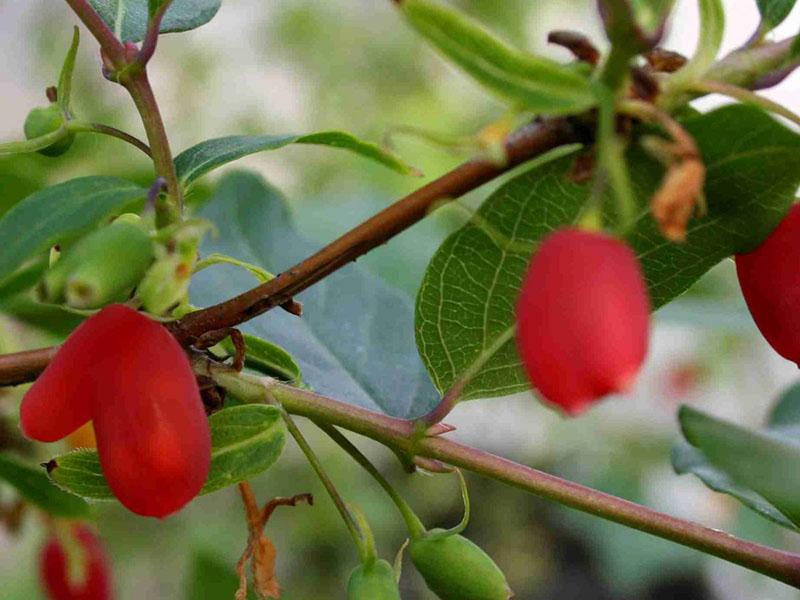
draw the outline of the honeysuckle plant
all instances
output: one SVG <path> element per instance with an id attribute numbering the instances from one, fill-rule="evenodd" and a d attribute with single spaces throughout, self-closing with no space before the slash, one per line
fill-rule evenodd
<path id="1" fill-rule="evenodd" d="M 33 108 L 23 127 L 25 138 L 0 144 L 0 154 L 36 153 L 68 161 L 76 135 L 111 135 L 153 159 L 150 185 L 91 173 L 34 192 L 0 217 L 0 295 L 71 311 L 84 321 L 58 346 L 0 356 L 0 385 L 30 384 L 18 409 L 18 435 L 39 442 L 60 441 L 91 422 L 97 441 L 37 465 L 29 443 L 15 454 L 0 452 L 0 477 L 16 489 L 22 502 L 37 507 L 52 535 L 42 551 L 42 585 L 51 598 L 111 598 L 109 561 L 90 524 L 93 501 L 116 500 L 133 513 L 166 519 L 199 495 L 237 487 L 244 504 L 249 535 L 236 569 L 241 584 L 236 596 L 280 597 L 273 544 L 263 532 L 275 507 L 313 501 L 308 495 L 271 499 L 261 509 L 248 481 L 278 461 L 287 437 L 293 437 L 333 500 L 359 557 L 346 589 L 350 599 L 398 599 L 403 551 L 394 565 L 378 556 L 370 524 L 334 483 L 293 419 L 303 416 L 319 426 L 389 494 L 409 531 L 411 561 L 441 600 L 501 600 L 512 596 L 501 566 L 464 536 L 470 504 L 462 478 L 466 517 L 455 529 L 426 529 L 391 484 L 340 430 L 372 438 L 399 457 L 408 472 L 465 470 L 726 560 L 800 588 L 800 556 L 673 517 L 450 440 L 447 417 L 462 401 L 498 399 L 527 389 L 566 416 L 577 418 L 611 393 L 624 393 L 635 380 L 648 348 L 650 312 L 672 301 L 720 261 L 734 256 L 743 294 L 759 328 L 778 353 L 797 362 L 800 330 L 794 303 L 800 294 L 800 233 L 795 198 L 800 178 L 800 116 L 758 94 L 788 76 L 800 63 L 800 37 L 774 41 L 770 33 L 795 5 L 792 0 L 758 0 L 761 22 L 735 52 L 720 56 L 725 16 L 720 0 L 698 0 L 701 34 L 692 57 L 660 46 L 674 2 L 659 0 L 598 0 L 609 48 L 603 53 L 581 32 L 555 30 L 547 39 L 570 50 L 575 60 L 560 62 L 513 47 L 443 0 L 397 0 L 387 5 L 418 38 L 507 105 L 507 111 L 460 145 L 476 153 L 469 161 L 413 192 L 317 251 L 296 233 L 278 192 L 253 173 L 228 174 L 200 210 L 186 205 L 186 194 L 208 173 L 241 157 L 294 144 L 313 144 L 349 151 L 405 176 L 417 170 L 385 148 L 341 131 L 231 136 L 206 140 L 174 155 L 147 72 L 161 35 L 196 28 L 213 18 L 222 0 L 102 0 L 65 0 L 98 48 L 98 73 L 129 93 L 147 134 L 143 141 L 109 124 L 85 122 L 72 109 L 72 76 L 81 35 L 76 27 L 57 82 L 45 92 L 49 105 Z M 792 388 L 781 397 L 765 430 L 746 429 L 683 406 L 678 415 L 684 437 L 671 454 L 676 472 L 695 472 L 711 489 L 730 494 L 781 527 L 800 529 L 800 392 Z M 436 251 L 419 286 L 413 331 L 400 325 L 407 306 L 393 290 L 354 271 L 326 278 L 459 197 L 518 167 Z M 242 250 L 224 215 L 240 209 L 280 256 L 271 260 Z M 365 339 L 335 309 L 341 302 L 373 303 L 382 334 Z M 239 267 L 250 289 L 222 299 L 231 284 L 214 269 L 219 263 Z M 703 114 L 691 101 L 711 93 L 726 94 L 736 102 Z M 306 327 L 323 340 L 334 358 L 312 357 Z M 257 317 L 273 309 L 287 313 L 266 328 Z M 313 294 L 327 285 L 325 306 Z"/>

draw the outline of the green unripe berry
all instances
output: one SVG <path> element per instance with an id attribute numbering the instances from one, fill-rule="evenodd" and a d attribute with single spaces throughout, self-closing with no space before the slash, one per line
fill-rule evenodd
<path id="1" fill-rule="evenodd" d="M 144 276 L 137 288 L 137 294 L 147 312 L 156 315 L 162 315 L 170 308 L 181 302 L 187 296 L 192 270 L 191 265 L 183 260 L 177 254 L 168 254 L 157 259 Z"/>
<path id="2" fill-rule="evenodd" d="M 507 600 L 513 596 L 503 573 L 490 557 L 478 546 L 463 536 L 456 534 L 448 534 L 440 529 L 435 529 L 410 542 L 409 551 L 412 561 L 431 591 L 438 595 L 441 600 Z"/>
<path id="3" fill-rule="evenodd" d="M 126 300 L 134 287 L 141 279 L 152 262 L 154 254 L 152 241 L 147 233 L 140 227 L 123 221 L 113 223 L 89 234 L 80 240 L 70 249 L 46 272 L 38 289 L 40 297 L 46 302 L 65 302 L 74 308 L 89 309 L 98 308 L 112 302 Z"/>
<path id="4" fill-rule="evenodd" d="M 347 595 L 347 600 L 401 600 L 399 589 L 392 566 L 386 560 L 379 560 L 369 565 L 361 565 L 351 572 L 348 584 Z"/>
<path id="5" fill-rule="evenodd" d="M 65 119 L 59 106 L 54 104 L 44 107 L 38 107 L 31 110 L 26 119 L 24 125 L 24 132 L 27 139 L 31 139 L 43 136 L 58 130 L 66 123 Z M 75 133 L 65 133 L 64 137 L 45 148 L 38 151 L 42 155 L 53 157 L 59 156 L 65 153 L 71 146 L 75 138 Z"/>

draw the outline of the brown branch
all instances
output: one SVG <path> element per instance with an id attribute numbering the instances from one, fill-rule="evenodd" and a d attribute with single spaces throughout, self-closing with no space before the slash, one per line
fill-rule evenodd
<path id="1" fill-rule="evenodd" d="M 0 386 L 16 385 L 34 380 L 45 368 L 53 358 L 58 349 L 57 345 L 46 348 L 27 351 L 0 356 Z"/>
<path id="2" fill-rule="evenodd" d="M 294 296 L 343 266 L 382 244 L 419 221 L 445 201 L 455 199 L 513 168 L 556 147 L 581 141 L 581 137 L 568 119 L 559 118 L 537 122 L 522 128 L 510 136 L 506 144 L 507 164 L 500 166 L 486 159 L 472 160 L 419 189 L 380 212 L 297 265 L 282 273 L 274 279 L 224 302 L 189 314 L 171 326 L 172 332 L 184 345 L 188 345 L 205 332 L 238 325 L 290 300 Z"/>

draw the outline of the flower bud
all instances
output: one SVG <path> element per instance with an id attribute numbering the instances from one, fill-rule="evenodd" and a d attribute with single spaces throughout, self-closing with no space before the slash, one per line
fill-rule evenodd
<path id="1" fill-rule="evenodd" d="M 67 123 L 58 104 L 51 104 L 50 106 L 34 108 L 28 115 L 23 126 L 25 135 L 27 139 L 32 139 L 43 136 L 56 131 Z M 70 148 L 74 141 L 75 137 L 74 133 L 65 132 L 64 137 L 38 152 L 46 156 L 54 157 L 62 155 Z"/>
<path id="2" fill-rule="evenodd" d="M 110 600 L 112 596 L 110 561 L 100 540 L 87 525 L 74 525 L 70 532 L 73 538 L 66 549 L 60 538 L 54 535 L 47 541 L 40 554 L 40 576 L 48 598 L 52 600 Z"/>
<path id="3" fill-rule="evenodd" d="M 410 540 L 409 553 L 413 563 L 424 579 L 428 587 L 442 600 L 507 600 L 513 596 L 503 573 L 490 557 L 478 546 L 460 534 L 449 534 L 440 529 L 433 529 L 418 538 Z"/>
<path id="4" fill-rule="evenodd" d="M 370 565 L 359 565 L 351 574 L 348 583 L 347 594 L 347 600 L 400 600 L 399 587 L 392 567 L 386 560 L 378 560 Z"/>
<path id="5" fill-rule="evenodd" d="M 797 309 L 800 298 L 800 271 L 797 260 L 800 249 L 800 205 L 794 205 L 788 214 L 766 240 L 755 251 L 735 256 L 738 280 L 749 310 L 762 335 L 781 356 L 800 365 L 800 320 Z"/>
<path id="6" fill-rule="evenodd" d="M 139 515 L 163 517 L 175 512 L 197 495 L 206 480 L 210 464 L 210 433 L 198 387 L 187 356 L 175 339 L 162 325 L 123 305 L 111 305 L 89 318 L 70 335 L 47 368 L 26 394 L 20 408 L 20 424 L 26 436 L 42 441 L 54 441 L 66 436 L 91 418 L 95 430 L 100 463 L 109 486 L 121 503 Z"/>
<path id="7" fill-rule="evenodd" d="M 518 349 L 526 372 L 542 397 L 571 415 L 579 414 L 592 403 L 607 394 L 625 391 L 632 385 L 646 354 L 649 334 L 649 300 L 639 265 L 632 251 L 621 242 L 604 234 L 564 228 L 545 238 L 533 258 L 523 282 L 516 310 L 518 327 L 517 334 Z"/>
<path id="8" fill-rule="evenodd" d="M 85 309 L 98 308 L 111 302 L 125 300 L 146 271 L 153 259 L 153 246 L 149 236 L 142 228 L 124 221 L 116 221 L 89 234 L 80 240 L 59 259 L 45 274 L 38 289 L 40 297 L 46 302 L 60 302 L 64 300 L 71 306 Z"/>
<path id="9" fill-rule="evenodd" d="M 169 308 L 174 306 L 186 297 L 193 268 L 177 254 L 166 254 L 156 260 L 148 270 L 137 288 L 137 294 L 145 310 L 155 315 L 164 314 Z"/>

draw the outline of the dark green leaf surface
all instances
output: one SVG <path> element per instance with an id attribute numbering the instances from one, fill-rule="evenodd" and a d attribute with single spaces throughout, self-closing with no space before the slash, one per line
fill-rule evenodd
<path id="1" fill-rule="evenodd" d="M 0 281 L 4 280 L 28 259 L 52 245 L 62 241 L 92 226 L 104 218 L 122 210 L 146 196 L 147 191 L 128 181 L 112 177 L 91 176 L 71 180 L 42 190 L 29 196 L 10 209 L 0 220 Z"/>
<path id="2" fill-rule="evenodd" d="M 564 65 L 543 57 L 532 55 L 511 47 L 488 32 L 478 23 L 437 1 L 425 0 L 405 0 L 400 5 L 410 25 L 443 54 L 486 88 L 508 102 L 533 112 L 554 114 L 575 113 L 588 109 L 596 103 L 588 78 L 570 65 Z"/>
<path id="3" fill-rule="evenodd" d="M 109 26 L 122 41 L 138 42 L 142 40 L 145 36 L 149 19 L 149 8 L 158 5 L 163 4 L 163 0 L 147 2 L 149 0 L 90 0 L 91 4 Z M 181 32 L 191 30 L 206 24 L 215 16 L 221 5 L 221 0 L 174 0 L 163 18 L 160 33 Z"/>
<path id="4" fill-rule="evenodd" d="M 212 441 L 212 451 L 211 466 L 208 479 L 200 494 L 206 494 L 252 477 L 271 467 L 281 454 L 285 441 L 285 429 L 278 410 L 273 407 L 261 405 L 243 405 L 224 409 L 209 418 Z M 97 452 L 93 450 L 76 450 L 53 459 L 49 465 L 50 476 L 59 486 L 84 498 L 95 500 L 110 500 L 114 497 L 103 475 Z"/>
<path id="5" fill-rule="evenodd" d="M 475 220 L 448 238 L 433 258 L 423 280 L 417 299 L 416 327 L 418 348 L 437 388 L 443 393 L 468 370 L 477 372 L 464 392 L 463 399 L 499 396 L 529 389 L 529 383 L 521 370 L 514 340 L 508 336 L 514 325 L 514 307 L 525 270 L 535 246 L 547 233 L 574 223 L 590 193 L 589 185 L 577 185 L 567 178 L 574 156 L 566 156 L 541 164 L 512 179 L 486 200 L 478 214 L 495 230 L 514 243 L 510 247 L 487 233 Z M 648 200 L 662 178 L 662 168 L 638 150 L 629 156 L 634 187 L 642 210 L 626 239 L 641 261 L 654 309 L 683 293 L 691 284 L 726 256 L 754 249 L 775 226 L 791 204 L 800 179 L 800 137 L 754 107 L 734 105 L 686 121 L 686 127 L 696 138 L 708 169 L 706 188 L 708 214 L 690 221 L 687 243 L 675 244 L 664 239 L 648 211 Z"/>
<path id="6" fill-rule="evenodd" d="M 193 555 L 186 585 L 187 590 L 185 600 L 229 600 L 234 598 L 239 586 L 239 579 L 235 571 L 233 563 L 226 557 L 218 555 L 209 551 L 196 551 Z M 256 600 L 256 593 L 250 585 L 247 596 L 248 600 Z"/>
<path id="7" fill-rule="evenodd" d="M 175 164 L 179 178 L 183 184 L 187 185 L 212 170 L 245 156 L 259 152 L 278 149 L 293 143 L 329 146 L 346 150 L 379 163 L 400 173 L 407 174 L 415 171 L 391 153 L 374 144 L 362 141 L 348 133 L 339 131 L 326 131 L 307 135 L 257 136 L 231 136 L 206 140 L 184 151 L 176 157 Z"/>
<path id="8" fill-rule="evenodd" d="M 74 518 L 84 518 L 89 515 L 90 507 L 85 501 L 77 496 L 62 490 L 51 482 L 42 468 L 31 465 L 7 454 L 0 454 L 0 480 L 5 481 L 16 489 L 23 498 L 50 514 L 57 517 Z"/>
<path id="9" fill-rule="evenodd" d="M 797 468 L 800 458 L 800 385 L 795 385 L 782 395 L 772 412 L 767 428 L 761 431 L 750 430 L 703 413 L 687 406 L 682 407 L 679 414 L 682 431 L 688 443 L 681 441 L 673 448 L 672 459 L 675 470 L 680 474 L 692 472 L 713 490 L 733 495 L 747 506 L 778 524 L 791 529 L 800 530 L 800 472 Z"/>
<path id="10" fill-rule="evenodd" d="M 245 366 L 250 369 L 293 384 L 301 384 L 302 380 L 300 369 L 291 354 L 276 344 L 249 334 L 243 334 L 246 348 Z M 229 355 L 233 355 L 235 351 L 233 343 L 228 337 L 221 345 Z"/>
<path id="11" fill-rule="evenodd" d="M 302 320 L 281 310 L 274 310 L 245 324 L 242 330 L 278 344 L 292 353 L 301 368 L 304 382 L 318 391 L 357 405 L 402 417 L 421 415 L 436 402 L 436 393 L 417 354 L 413 338 L 413 304 L 407 296 L 355 264 L 350 264 L 297 296 L 306 308 Z M 204 254 L 219 252 L 260 266 L 272 272 L 279 273 L 315 251 L 317 247 L 298 234 L 281 194 L 257 176 L 247 173 L 234 173 L 223 178 L 213 199 L 204 206 L 201 215 L 215 223 L 219 229 L 219 237 L 205 242 L 201 249 Z M 218 265 L 201 271 L 193 279 L 190 295 L 192 303 L 199 306 L 209 305 L 252 287 L 252 275 L 235 267 Z"/>
<path id="12" fill-rule="evenodd" d="M 756 0 L 762 20 L 763 25 L 766 26 L 767 31 L 775 28 L 787 18 L 791 12 L 797 0 Z"/>

